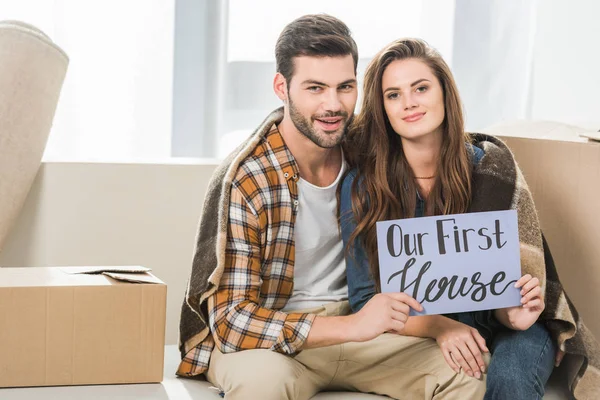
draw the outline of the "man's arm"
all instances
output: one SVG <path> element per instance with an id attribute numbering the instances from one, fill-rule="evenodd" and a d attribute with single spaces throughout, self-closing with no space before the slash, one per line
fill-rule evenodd
<path id="1" fill-rule="evenodd" d="M 305 313 L 288 313 L 260 307 L 260 293 L 263 282 L 261 272 L 263 261 L 261 256 L 259 219 L 254 207 L 250 206 L 240 189 L 233 185 L 231 195 L 225 265 L 218 289 L 209 300 L 209 315 L 211 332 L 220 351 L 226 353 L 249 349 L 269 349 L 286 354 L 293 354 L 302 349 L 318 347 L 353 341 L 364 341 L 372 339 L 387 331 L 401 330 L 408 316 L 410 306 L 420 311 L 421 305 L 406 294 L 400 293 L 375 295 L 359 313 L 348 316 L 322 317 Z"/>
<path id="2" fill-rule="evenodd" d="M 313 348 L 349 342 L 361 342 L 373 339 L 386 332 L 399 331 L 403 330 L 409 314 L 410 308 L 421 311 L 422 307 L 416 300 L 404 293 L 380 293 L 371 298 L 367 304 L 358 312 L 349 316 L 326 317 L 316 317 L 303 348 Z"/>
<path id="3" fill-rule="evenodd" d="M 263 283 L 261 268 L 264 261 L 261 256 L 260 235 L 261 228 L 255 205 L 250 205 L 241 188 L 235 184 L 232 186 L 229 213 L 228 232 L 225 253 L 225 265 L 218 289 L 209 300 L 209 319 L 211 333 L 219 350 L 225 353 L 248 349 L 269 349 L 286 354 L 294 354 L 304 344 L 316 315 L 297 313 L 285 313 L 260 306 L 260 294 Z"/>

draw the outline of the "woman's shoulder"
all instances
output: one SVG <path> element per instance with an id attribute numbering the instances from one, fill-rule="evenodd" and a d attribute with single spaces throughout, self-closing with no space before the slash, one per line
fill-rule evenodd
<path id="1" fill-rule="evenodd" d="M 483 149 L 479 147 L 474 144 L 467 144 L 473 165 L 477 166 L 483 157 L 485 153 Z"/>
<path id="2" fill-rule="evenodd" d="M 352 197 L 352 189 L 353 183 L 357 177 L 359 171 L 355 168 L 348 171 L 345 175 L 341 183 L 340 196 L 340 205 L 342 213 L 350 209 L 351 209 Z"/>
<path id="3" fill-rule="evenodd" d="M 486 134 L 477 133 L 472 135 L 473 139 L 472 145 L 474 150 L 474 158 L 476 158 L 479 152 L 481 156 L 478 161 L 479 162 L 474 163 L 478 170 L 500 170 L 501 173 L 504 170 L 514 168 L 515 161 L 511 151 L 505 143 L 499 138 L 495 136 Z"/>
<path id="4" fill-rule="evenodd" d="M 356 168 L 352 168 L 347 172 L 343 178 L 342 183 L 342 191 L 345 188 L 351 189 L 352 184 L 356 178 L 358 173 L 358 169 Z"/>

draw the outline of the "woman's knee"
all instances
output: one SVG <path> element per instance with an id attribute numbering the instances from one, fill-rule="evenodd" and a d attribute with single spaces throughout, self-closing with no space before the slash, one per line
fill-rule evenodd
<path id="1" fill-rule="evenodd" d="M 532 371 L 516 369 L 503 368 L 501 369 L 489 369 L 486 382 L 487 386 L 485 400 L 507 399 L 520 400 L 541 399 L 544 394 L 544 390 L 545 382 L 541 382 L 538 376 Z"/>
<path id="2" fill-rule="evenodd" d="M 510 398 L 514 399 L 541 398 L 544 393 L 545 385 L 551 374 L 554 365 L 555 347 L 549 334 L 545 327 L 538 323 L 527 331 L 520 331 L 508 332 L 497 338 L 488 372 L 486 399 Z"/>

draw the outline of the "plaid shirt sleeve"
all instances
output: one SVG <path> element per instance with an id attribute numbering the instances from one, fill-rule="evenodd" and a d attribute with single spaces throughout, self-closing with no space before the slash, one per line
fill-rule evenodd
<path id="1" fill-rule="evenodd" d="M 249 349 L 269 349 L 285 354 L 293 354 L 299 351 L 306 339 L 315 318 L 314 314 L 296 313 L 286 313 L 261 307 L 261 288 L 263 281 L 261 274 L 262 258 L 262 249 L 260 239 L 261 228 L 258 214 L 255 208 L 247 201 L 239 182 L 234 181 L 231 192 L 229 215 L 228 234 L 225 255 L 225 265 L 218 289 L 209 300 L 209 315 L 211 330 L 216 344 L 221 352 L 228 353 Z"/>

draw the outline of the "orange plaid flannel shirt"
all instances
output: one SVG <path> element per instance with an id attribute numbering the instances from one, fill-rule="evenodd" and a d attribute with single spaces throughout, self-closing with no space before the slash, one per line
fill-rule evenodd
<path id="1" fill-rule="evenodd" d="M 292 355 L 299 351 L 306 339 L 315 318 L 313 314 L 281 312 L 293 292 L 294 259 L 295 255 L 294 230 L 298 201 L 298 167 L 275 125 L 246 160 L 242 162 L 232 183 L 224 271 L 217 290 L 208 300 L 210 334 L 203 341 L 184 356 L 178 370 L 179 375 L 192 376 L 204 373 L 208 368 L 211 353 L 216 343 L 221 352 L 228 353 L 250 349 L 269 349 L 285 354 Z"/>

